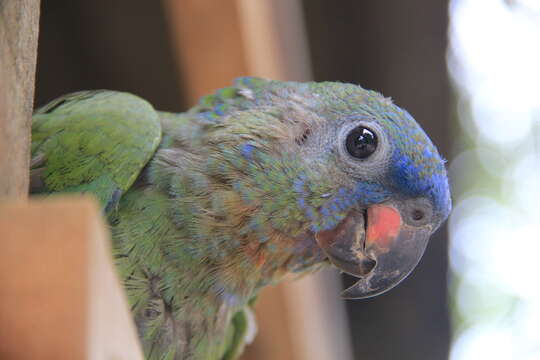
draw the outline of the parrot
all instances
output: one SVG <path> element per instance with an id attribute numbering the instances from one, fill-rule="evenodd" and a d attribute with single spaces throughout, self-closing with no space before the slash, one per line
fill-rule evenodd
<path id="1" fill-rule="evenodd" d="M 111 230 L 113 255 L 146 359 L 236 360 L 253 336 L 254 320 L 251 307 L 261 289 L 290 277 L 299 277 L 330 265 L 359 279 L 341 294 L 346 299 L 360 299 L 382 294 L 400 283 L 418 264 L 432 234 L 450 214 L 451 200 L 445 162 L 428 136 L 411 115 L 378 92 L 343 82 L 299 82 L 270 80 L 254 77 L 237 78 L 232 84 L 200 99 L 197 104 L 184 113 L 159 112 L 146 100 L 129 93 L 105 90 L 83 91 L 65 95 L 36 110 L 32 122 L 30 194 L 85 193 L 96 197 Z"/>

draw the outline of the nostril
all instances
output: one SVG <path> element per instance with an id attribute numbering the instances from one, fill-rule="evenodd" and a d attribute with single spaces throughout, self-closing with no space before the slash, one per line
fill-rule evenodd
<path id="1" fill-rule="evenodd" d="M 423 219 L 424 219 L 425 215 L 424 211 L 420 209 L 414 209 L 412 212 L 412 219 L 415 221 L 419 221 Z"/>

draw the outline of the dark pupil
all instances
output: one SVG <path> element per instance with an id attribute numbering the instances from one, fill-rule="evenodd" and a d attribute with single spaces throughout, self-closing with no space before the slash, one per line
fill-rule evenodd
<path id="1" fill-rule="evenodd" d="M 347 150 L 351 156 L 361 159 L 364 159 L 371 155 L 376 149 L 377 145 L 377 136 L 370 130 L 364 127 L 357 127 L 350 132 L 347 137 L 346 142 L 346 146 Z"/>

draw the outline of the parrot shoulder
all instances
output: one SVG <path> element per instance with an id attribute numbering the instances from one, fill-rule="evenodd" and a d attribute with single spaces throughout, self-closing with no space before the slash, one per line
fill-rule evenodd
<path id="1" fill-rule="evenodd" d="M 115 207 L 123 193 L 134 183 L 141 171 L 154 154 L 161 140 L 162 132 L 158 114 L 148 102 L 132 94 L 113 91 L 98 90 L 78 92 L 66 95 L 54 100 L 36 111 L 33 116 L 32 125 L 31 161 L 30 170 L 31 174 L 30 193 L 72 192 L 94 194 L 106 212 Z"/>

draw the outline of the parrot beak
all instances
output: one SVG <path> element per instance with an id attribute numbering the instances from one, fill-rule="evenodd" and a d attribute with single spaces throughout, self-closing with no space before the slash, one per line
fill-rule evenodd
<path id="1" fill-rule="evenodd" d="M 404 279 L 415 267 L 421 259 L 432 231 L 432 225 L 412 226 L 404 223 L 398 209 L 390 203 L 373 205 L 368 208 L 365 215 L 357 210 L 353 210 L 335 229 L 319 232 L 315 234 L 316 241 L 326 254 L 331 262 L 342 271 L 361 279 L 341 294 L 345 299 L 358 299 L 372 297 L 383 293 L 391 289 Z"/>

